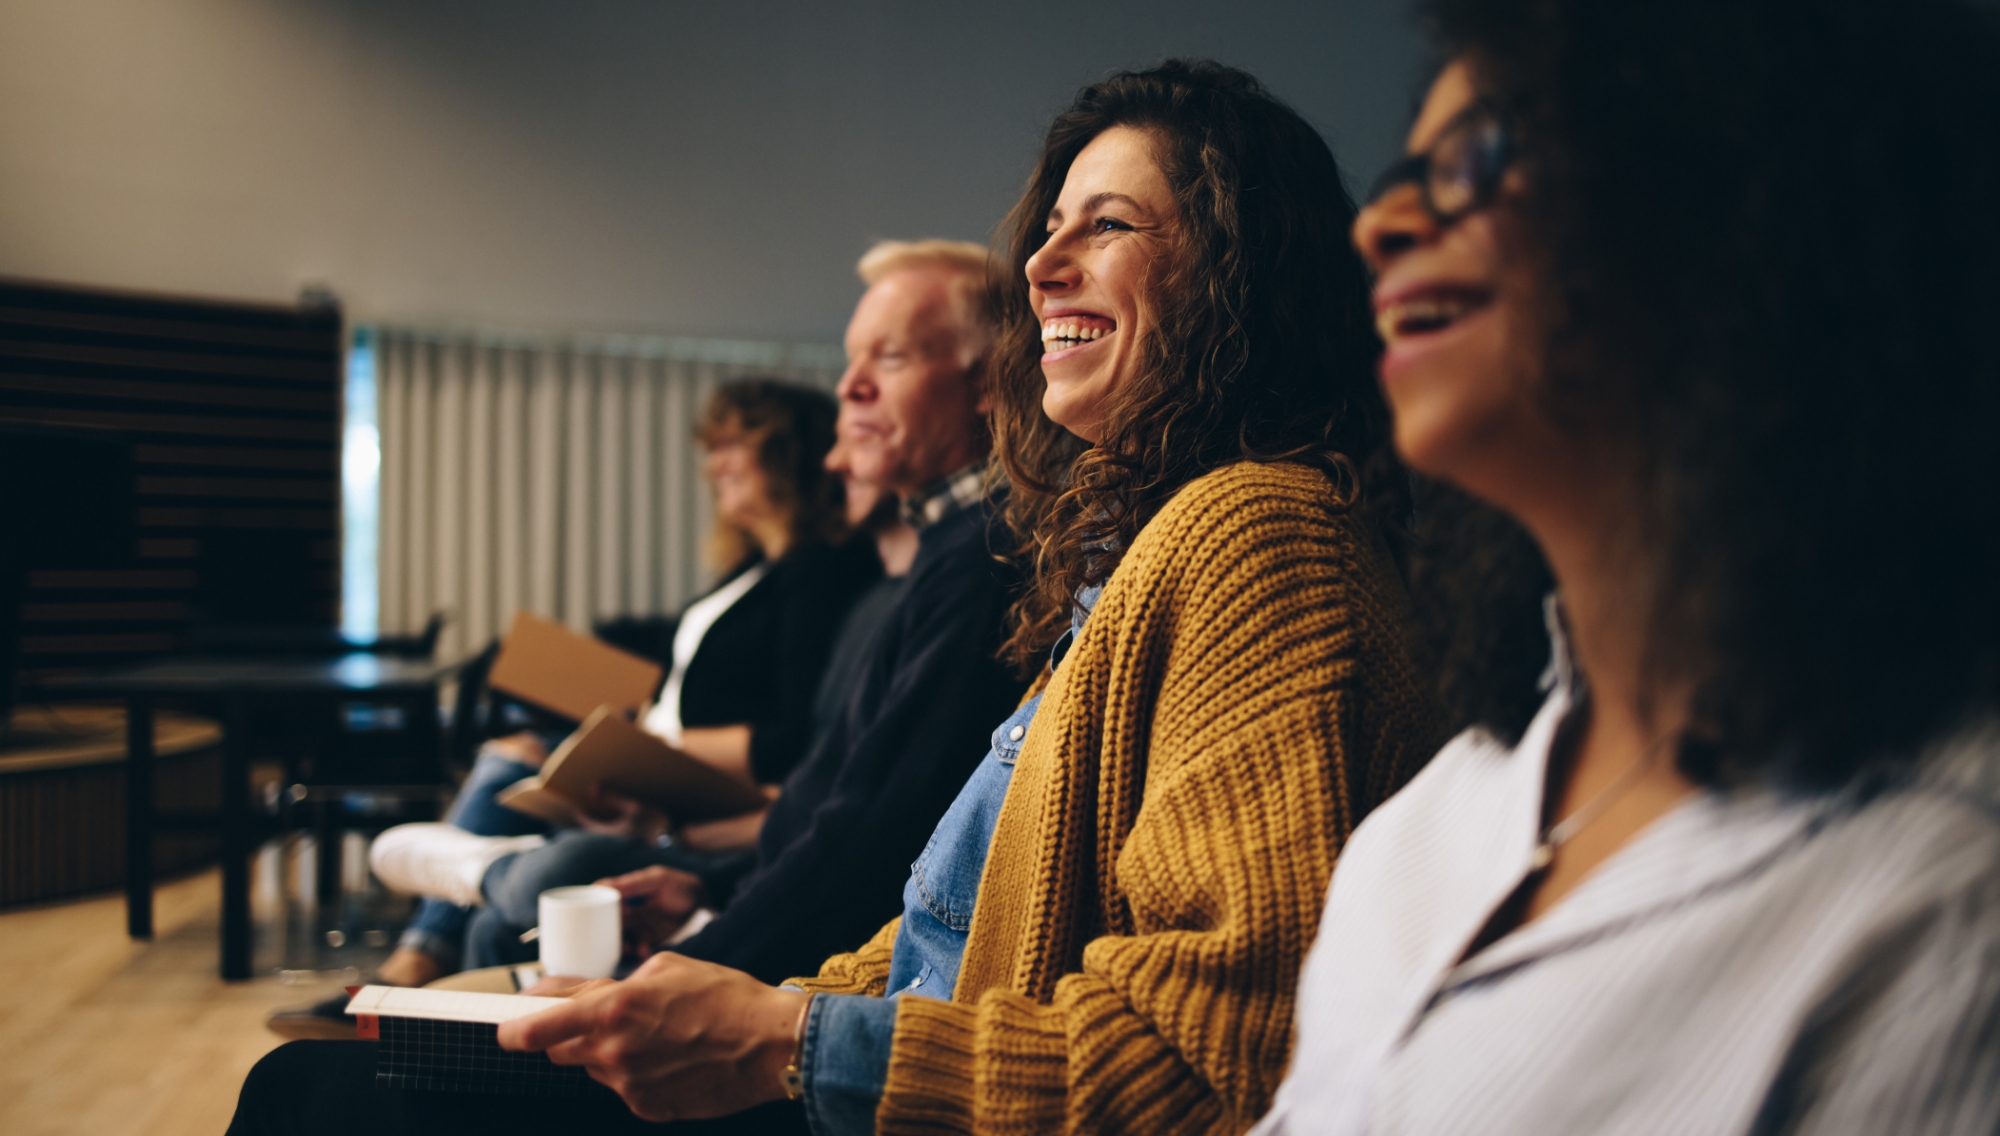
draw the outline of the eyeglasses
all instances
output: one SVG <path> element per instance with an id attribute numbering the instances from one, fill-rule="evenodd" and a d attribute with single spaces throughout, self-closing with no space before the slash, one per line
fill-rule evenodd
<path id="1" fill-rule="evenodd" d="M 1393 165 L 1376 181 L 1367 198 L 1371 205 L 1399 186 L 1411 182 L 1418 188 L 1421 204 L 1437 225 L 1448 226 L 1493 202 L 1503 177 L 1515 157 L 1513 132 L 1497 107 L 1482 101 L 1467 108 L 1446 125 L 1427 151 L 1405 157 Z"/>

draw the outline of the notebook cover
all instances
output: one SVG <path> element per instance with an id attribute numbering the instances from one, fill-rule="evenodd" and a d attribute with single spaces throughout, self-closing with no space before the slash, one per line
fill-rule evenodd
<path id="1" fill-rule="evenodd" d="M 581 722 L 600 705 L 635 711 L 649 702 L 661 685 L 665 671 L 657 664 L 524 610 L 517 613 L 489 672 L 488 684 L 497 690 L 570 719 Z"/>
<path id="2" fill-rule="evenodd" d="M 562 1000 L 527 996 L 371 986 L 358 990 L 347 1010 L 356 1016 L 360 1035 L 378 1041 L 375 1082 L 377 1087 L 519 1096 L 574 1097 L 610 1093 L 580 1067 L 555 1065 L 542 1052 L 511 1052 L 500 1047 L 497 1040 L 498 1023 L 558 1004 Z"/>
<path id="3" fill-rule="evenodd" d="M 736 816 L 765 806 L 766 798 L 761 791 L 679 751 L 607 707 L 599 707 L 551 756 L 538 776 L 522 781 L 502 792 L 497 798 L 503 805 L 553 821 L 560 811 L 588 801 L 596 784 L 603 785 L 660 810 L 679 824 Z"/>
<path id="4" fill-rule="evenodd" d="M 578 810 L 567 797 L 545 788 L 541 777 L 537 775 L 524 778 L 500 791 L 495 798 L 501 805 L 537 818 L 557 828 L 579 827 Z"/>

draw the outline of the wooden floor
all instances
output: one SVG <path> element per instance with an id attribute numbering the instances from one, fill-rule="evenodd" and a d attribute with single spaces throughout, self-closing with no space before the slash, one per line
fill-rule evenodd
<path id="1" fill-rule="evenodd" d="M 214 870 L 159 886 L 156 895 L 156 939 L 146 944 L 126 939 L 122 896 L 117 895 L 0 914 L 0 1133 L 17 1136 L 220 1136 L 228 1124 L 243 1077 L 257 1059 L 281 1041 L 263 1028 L 263 1016 L 274 1006 L 311 1002 L 338 992 L 335 986 L 281 985 L 275 977 L 225 985 L 216 974 L 220 898 L 218 873 Z"/>

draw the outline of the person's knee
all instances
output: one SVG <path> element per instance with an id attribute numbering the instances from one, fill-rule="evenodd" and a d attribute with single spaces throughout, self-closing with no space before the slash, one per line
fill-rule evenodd
<path id="1" fill-rule="evenodd" d="M 321 1040 L 294 1040 L 279 1046 L 260 1059 L 246 1078 L 243 1091 L 246 1098 L 252 1096 L 294 1097 L 299 1096 L 310 1071 L 319 1067 L 323 1052 L 332 1047 L 337 1048 L 340 1043 Z"/>
<path id="2" fill-rule="evenodd" d="M 463 947 L 464 964 L 467 970 L 533 961 L 538 956 L 538 948 L 520 941 L 519 934 L 533 922 L 516 926 L 509 924 L 500 913 L 490 909 L 483 909 L 477 913 L 466 929 Z"/>
<path id="3" fill-rule="evenodd" d="M 465 784 L 487 787 L 504 787 L 534 774 L 538 771 L 536 766 L 520 760 L 507 751 L 495 749 L 490 744 L 479 751 Z"/>
<path id="4" fill-rule="evenodd" d="M 324 1117 L 326 1101 L 346 1098 L 357 1088 L 372 1087 L 376 1046 L 371 1042 L 300 1040 L 283 1044 L 261 1058 L 246 1077 L 240 1093 L 237 1111 L 228 1130 L 228 1136 L 288 1136 L 320 1130 L 314 1119 Z"/>
<path id="5" fill-rule="evenodd" d="M 543 847 L 501 859 L 489 869 L 482 888 L 489 907 L 509 923 L 524 928 L 538 923 L 537 899 L 543 891 L 558 887 L 589 884 L 599 879 L 631 872 L 654 862 L 652 852 L 645 844 L 624 838 L 591 834 L 566 835 Z"/>
<path id="6" fill-rule="evenodd" d="M 537 898 L 545 886 L 543 882 L 560 863 L 550 859 L 554 844 L 527 852 L 510 854 L 497 859 L 488 868 L 481 884 L 481 893 L 486 902 L 485 910 L 505 922 L 523 928 L 535 925 L 538 920 Z"/>
<path id="7" fill-rule="evenodd" d="M 482 751 L 445 816 L 446 822 L 482 835 L 521 835 L 548 831 L 548 826 L 536 817 L 503 806 L 496 801 L 499 793 L 536 772 L 536 768 L 500 753 Z"/>

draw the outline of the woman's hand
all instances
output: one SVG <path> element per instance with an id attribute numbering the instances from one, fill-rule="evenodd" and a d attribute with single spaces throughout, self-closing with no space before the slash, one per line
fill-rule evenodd
<path id="1" fill-rule="evenodd" d="M 591 800 L 576 812 L 578 826 L 587 832 L 643 841 L 649 844 L 668 831 L 670 822 L 663 814 L 647 805 L 600 785 L 594 785 Z"/>
<path id="2" fill-rule="evenodd" d="M 783 1097 L 783 1071 L 793 1055 L 798 1021 L 808 995 L 766 986 L 744 973 L 670 952 L 654 956 L 624 982 L 596 984 L 579 990 L 567 1004 L 500 1025 L 499 1044 L 514 1051 L 543 1050 L 557 1064 L 582 1065 L 593 1079 L 615 1090 L 637 1116 L 654 1122 L 722 1116 Z"/>
<path id="3" fill-rule="evenodd" d="M 545 997 L 570 998 L 588 989 L 615 984 L 613 979 L 587 979 L 575 976 L 557 975 L 547 975 L 519 993 L 523 995 Z"/>
<path id="4" fill-rule="evenodd" d="M 769 806 L 753 812 L 725 819 L 684 826 L 676 833 L 676 840 L 694 850 L 707 853 L 720 853 L 748 849 L 756 846 Z"/>
<path id="5" fill-rule="evenodd" d="M 628 874 L 596 881 L 598 885 L 613 887 L 624 897 L 621 923 L 626 949 L 642 958 L 649 956 L 680 929 L 706 898 L 705 889 L 699 877 L 687 872 L 661 866 L 651 866 Z"/>
<path id="6" fill-rule="evenodd" d="M 750 762 L 752 730 L 749 725 L 737 724 L 724 726 L 689 728 L 683 729 L 678 748 L 683 752 L 744 782 L 754 784 L 755 780 Z"/>

